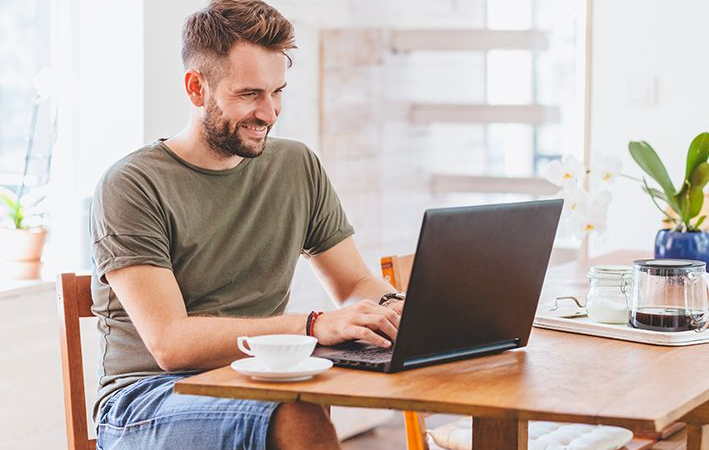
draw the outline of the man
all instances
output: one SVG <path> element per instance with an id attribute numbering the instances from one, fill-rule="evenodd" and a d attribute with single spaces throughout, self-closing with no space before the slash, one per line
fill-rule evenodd
<path id="1" fill-rule="evenodd" d="M 217 448 L 278 449 L 339 448 L 333 428 L 322 406 L 298 403 L 288 404 L 172 395 L 174 381 L 196 371 L 220 367 L 244 356 L 236 347 L 236 337 L 278 333 L 311 334 L 327 345 L 359 338 L 387 348 L 397 332 L 401 303 L 388 300 L 393 289 L 368 270 L 351 238 L 353 231 L 317 157 L 301 143 L 266 137 L 280 113 L 289 49 L 295 48 L 292 25 L 274 9 L 259 0 L 216 0 L 187 19 L 183 32 L 184 87 L 193 108 L 187 126 L 176 136 L 153 143 L 123 158 L 104 174 L 93 199 L 91 228 L 95 269 L 93 284 L 94 308 L 102 335 L 101 379 L 95 412 L 99 449 L 213 449 Z M 308 314 L 283 315 L 296 262 L 301 254 L 308 257 L 326 288 L 337 301 L 358 300 L 352 305 L 316 317 L 307 331 Z"/>

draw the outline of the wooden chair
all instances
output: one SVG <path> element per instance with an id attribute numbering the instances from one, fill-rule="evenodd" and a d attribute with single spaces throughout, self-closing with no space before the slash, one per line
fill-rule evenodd
<path id="1" fill-rule="evenodd" d="M 67 438 L 69 450 L 96 450 L 96 439 L 89 439 L 88 434 L 81 340 L 80 327 L 80 318 L 92 317 L 91 276 L 87 275 L 78 276 L 73 273 L 64 273 L 57 278 L 57 292 L 58 310 L 60 321 L 60 339 Z"/>

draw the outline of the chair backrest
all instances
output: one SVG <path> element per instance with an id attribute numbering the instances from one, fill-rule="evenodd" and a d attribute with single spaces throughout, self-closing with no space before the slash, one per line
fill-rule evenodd
<path id="1" fill-rule="evenodd" d="M 66 273 L 58 276 L 57 281 L 57 292 L 58 310 L 60 321 L 60 340 L 67 439 L 69 450 L 95 450 L 96 444 L 95 440 L 88 438 L 88 431 L 86 409 L 80 326 L 80 318 L 92 317 L 91 276 L 87 275 L 78 276 L 73 273 Z"/>
<path id="2" fill-rule="evenodd" d="M 414 254 L 409 255 L 401 256 L 387 256 L 381 257 L 380 261 L 383 278 L 395 288 L 398 290 L 405 292 L 407 289 L 413 264 Z"/>

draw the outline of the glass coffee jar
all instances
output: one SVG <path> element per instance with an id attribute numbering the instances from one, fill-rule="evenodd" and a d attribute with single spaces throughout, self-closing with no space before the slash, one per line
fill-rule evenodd
<path id="1" fill-rule="evenodd" d="M 598 265 L 591 267 L 587 275 L 590 284 L 586 302 L 587 315 L 591 320 L 602 323 L 617 324 L 628 324 L 628 316 L 627 295 L 632 285 L 632 268 L 624 265 Z"/>
<path id="2" fill-rule="evenodd" d="M 706 271 L 706 263 L 702 261 L 673 259 L 655 259 L 653 260 L 638 260 L 633 262 L 633 286 L 630 301 L 629 323 L 632 327 L 661 332 L 704 331 L 709 327 L 709 299 L 706 288 L 709 284 L 709 275 Z"/>

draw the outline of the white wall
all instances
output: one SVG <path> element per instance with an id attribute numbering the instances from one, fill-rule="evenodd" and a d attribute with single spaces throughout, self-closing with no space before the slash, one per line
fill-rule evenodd
<path id="1" fill-rule="evenodd" d="M 144 129 L 143 142 L 148 143 L 160 137 L 167 137 L 177 133 L 185 124 L 190 110 L 188 101 L 182 83 L 183 66 L 181 60 L 181 30 L 186 17 L 206 4 L 206 0 L 173 1 L 163 0 L 141 1 L 144 5 L 144 43 L 144 71 L 140 74 L 145 87 L 144 104 Z"/>
<path id="2" fill-rule="evenodd" d="M 593 22 L 593 88 L 591 134 L 592 157 L 601 154 L 614 154 L 622 159 L 624 173 L 640 176 L 641 172 L 629 155 L 627 145 L 630 140 L 645 140 L 653 146 L 663 160 L 676 187 L 683 175 L 687 149 L 693 137 L 703 131 L 709 131 L 709 29 L 704 21 L 709 14 L 709 3 L 704 0 L 681 0 L 670 2 L 659 0 L 595 0 Z M 622 180 L 613 187 L 614 198 L 609 213 L 609 228 L 602 243 L 592 243 L 591 252 L 598 253 L 621 248 L 641 249 L 652 253 L 655 234 L 660 225 L 661 216 L 637 184 L 629 180 Z M 629 105 L 629 85 L 640 86 L 648 75 L 656 81 L 656 102 L 647 106 Z"/>
<path id="3" fill-rule="evenodd" d="M 142 2 L 136 0 L 121 2 L 82 0 L 53 0 L 51 4 L 52 12 L 52 65 L 59 89 L 56 95 L 58 107 L 58 138 L 53 152 L 51 227 L 48 244 L 44 259 L 47 263 L 46 277 L 52 279 L 54 274 L 61 271 L 72 271 L 84 268 L 86 245 L 84 232 L 86 220 L 81 211 L 82 199 L 92 195 L 96 182 L 105 169 L 116 160 L 141 145 L 143 137 L 143 51 Z"/>

